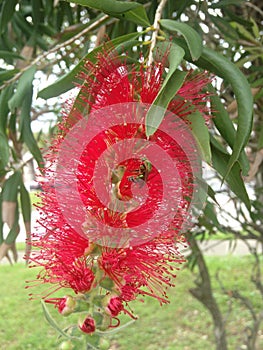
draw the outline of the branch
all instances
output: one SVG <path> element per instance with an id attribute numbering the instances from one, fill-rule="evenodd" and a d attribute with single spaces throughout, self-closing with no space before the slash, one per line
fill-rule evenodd
<path id="1" fill-rule="evenodd" d="M 79 33 L 74 36 L 66 41 L 62 43 L 57 45 L 48 51 L 44 52 L 43 54 L 37 57 L 28 65 L 24 67 L 14 76 L 10 79 L 4 82 L 0 87 L 0 91 L 8 85 L 20 78 L 21 75 L 28 69 L 33 66 L 37 64 L 47 57 L 49 54 L 54 53 L 67 46 L 72 44 L 75 40 L 79 39 L 82 36 L 91 31 L 101 24 L 105 22 L 106 20 L 110 18 L 107 14 L 101 17 L 101 18 L 94 22 Z"/>
<path id="2" fill-rule="evenodd" d="M 263 11 L 257 6 L 252 3 L 248 2 L 244 2 L 244 5 L 252 8 L 262 16 L 263 16 Z"/>
<path id="3" fill-rule="evenodd" d="M 150 48 L 147 64 L 148 67 L 150 67 L 153 62 L 153 51 L 156 45 L 158 33 L 160 28 L 160 26 L 159 22 L 161 18 L 162 12 L 164 8 L 167 1 L 168 0 L 161 0 L 161 1 L 156 11 L 153 26 L 153 31 Z"/>

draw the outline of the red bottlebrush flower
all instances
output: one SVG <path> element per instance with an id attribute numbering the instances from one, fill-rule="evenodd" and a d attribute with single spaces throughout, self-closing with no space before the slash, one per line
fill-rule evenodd
<path id="1" fill-rule="evenodd" d="M 83 320 L 85 321 L 79 322 L 79 327 L 82 332 L 89 334 L 94 333 L 96 329 L 96 325 L 95 321 L 92 317 L 88 316 Z"/>
<path id="2" fill-rule="evenodd" d="M 106 308 L 106 312 L 113 317 L 116 317 L 124 308 L 120 297 L 111 297 L 108 303 Z"/>
<path id="3" fill-rule="evenodd" d="M 39 221 L 44 230 L 35 234 L 33 245 L 41 250 L 30 260 L 44 269 L 38 276 L 39 281 L 54 284 L 52 292 L 60 288 L 70 288 L 76 293 L 97 293 L 96 287 L 103 289 L 103 280 L 114 282 L 104 284 L 106 293 L 117 293 L 108 302 L 105 315 L 111 320 L 122 311 L 129 314 L 122 306 L 140 295 L 149 295 L 164 303 L 168 302 L 166 292 L 167 286 L 173 286 L 176 267 L 184 262 L 177 245 L 186 243 L 180 231 L 190 217 L 191 205 L 196 192 L 195 173 L 199 171 L 199 160 L 195 143 L 188 129 L 187 116 L 198 111 L 208 121 L 207 95 L 203 90 L 211 78 L 193 71 L 188 73 L 182 86 L 169 104 L 162 123 L 153 135 L 147 139 L 145 128 L 147 111 L 160 90 L 165 73 L 165 62 L 157 62 L 150 68 L 129 67 L 127 63 L 116 58 L 112 52 L 105 53 L 99 55 L 96 63 L 87 62 L 81 75 L 83 82 L 78 101 L 60 125 L 60 131 L 47 158 L 50 164 L 46 171 L 47 183 L 43 185 L 42 205 L 40 209 L 43 214 Z M 93 333 L 100 323 L 89 315 L 79 326 L 84 333 Z M 63 298 L 56 305 L 61 313 L 68 309 L 66 302 Z"/>

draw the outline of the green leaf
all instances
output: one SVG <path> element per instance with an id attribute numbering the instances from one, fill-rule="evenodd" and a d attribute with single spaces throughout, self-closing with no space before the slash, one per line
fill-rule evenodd
<path id="1" fill-rule="evenodd" d="M 199 34 L 192 28 L 187 24 L 167 19 L 161 19 L 160 22 L 161 26 L 171 32 L 179 32 L 184 38 L 185 39 L 191 54 L 193 61 L 197 60 L 200 56 L 202 52 L 202 40 Z"/>
<path id="2" fill-rule="evenodd" d="M 20 195 L 21 209 L 24 222 L 31 222 L 31 205 L 30 196 L 22 181 L 21 180 L 20 189 Z"/>
<path id="3" fill-rule="evenodd" d="M 23 73 L 19 80 L 15 93 L 9 101 L 8 104 L 11 113 L 15 112 L 15 110 L 21 106 L 25 97 L 28 92 L 28 89 L 32 86 L 33 78 L 34 80 L 34 75 L 36 71 L 36 67 L 32 66 Z"/>
<path id="4" fill-rule="evenodd" d="M 12 175 L 5 181 L 3 186 L 1 195 L 2 197 L 2 201 L 16 202 L 18 197 L 18 193 L 20 184 L 21 184 L 21 180 L 22 176 L 20 171 L 17 171 Z"/>
<path id="5" fill-rule="evenodd" d="M 214 227 L 218 228 L 220 231 L 222 228 L 217 218 L 217 217 L 213 203 L 207 202 L 204 210 L 204 215 L 208 220 L 212 222 L 213 226 Z"/>
<path id="6" fill-rule="evenodd" d="M 231 25 L 228 21 L 223 18 L 219 16 L 214 16 L 210 15 L 209 17 L 223 35 L 230 38 L 230 39 L 237 40 L 239 39 L 239 36 L 237 32 Z"/>
<path id="7" fill-rule="evenodd" d="M 150 24 L 149 20 L 146 13 L 145 8 L 142 6 L 137 6 L 139 7 L 135 8 L 131 11 L 126 12 L 122 14 L 119 18 L 130 21 L 138 25 L 140 25 L 144 27 L 148 27 Z M 118 17 L 117 15 L 116 17 Z"/>
<path id="8" fill-rule="evenodd" d="M 257 146 L 258 150 L 262 149 L 263 147 L 263 128 L 261 127 L 258 138 L 258 144 Z"/>
<path id="9" fill-rule="evenodd" d="M 128 2 L 112 0 L 65 0 L 74 3 L 84 6 L 90 7 L 95 9 L 100 10 L 109 15 L 115 17 L 122 19 L 129 20 L 139 25 L 146 26 L 150 26 L 150 23 L 146 13 L 145 9 L 141 4 L 134 2 Z"/>
<path id="10" fill-rule="evenodd" d="M 0 81 L 1 83 L 11 78 L 17 73 L 20 71 L 17 69 L 12 69 L 10 70 L 6 70 L 0 71 Z"/>
<path id="11" fill-rule="evenodd" d="M 146 135 L 149 136 L 153 134 L 161 123 L 165 113 L 165 109 L 166 109 L 170 102 L 182 85 L 186 74 L 185 72 L 179 71 L 177 69 L 183 58 L 185 53 L 183 49 L 179 46 L 173 43 L 166 43 L 168 42 L 160 44 L 162 45 L 157 45 L 156 50 L 162 50 L 165 54 L 168 50 L 169 71 L 163 83 L 161 88 L 148 112 L 146 116 Z M 156 106 L 162 107 L 164 109 L 154 108 Z"/>
<path id="12" fill-rule="evenodd" d="M 233 165 L 227 175 L 225 176 L 225 170 L 228 164 L 229 164 L 230 156 L 219 149 L 218 145 L 216 145 L 217 141 L 213 138 L 211 138 L 212 160 L 213 166 L 218 172 L 222 177 L 224 177 L 229 186 L 233 193 L 235 193 L 238 198 L 242 200 L 248 209 L 249 211 L 251 204 L 243 180 L 241 176 L 241 168 L 237 162 Z"/>
<path id="13" fill-rule="evenodd" d="M 29 22 L 27 20 L 23 15 L 21 12 L 17 12 L 14 14 L 14 18 L 15 22 L 22 32 L 23 33 L 27 34 L 30 38 L 29 42 L 28 43 L 29 46 L 32 46 L 33 43 L 36 43 L 42 50 L 46 51 L 50 48 L 46 40 L 36 31 L 35 30 L 34 26 Z"/>
<path id="14" fill-rule="evenodd" d="M 240 70 L 228 59 L 219 53 L 208 48 L 204 47 L 200 58 L 195 62 L 193 62 L 190 53 L 187 49 L 187 47 L 183 41 L 177 39 L 174 41 L 185 49 L 185 58 L 199 67 L 214 73 L 230 84 L 233 90 L 237 102 L 238 112 L 236 138 L 233 147 L 233 151 L 229 160 L 229 163 L 225 171 L 226 176 L 234 164 L 239 158 L 240 154 L 244 148 L 248 141 L 251 133 L 253 121 L 253 98 L 250 87 L 246 78 Z"/>
<path id="15" fill-rule="evenodd" d="M 5 136 L 6 134 L 7 123 L 9 110 L 8 104 L 8 101 L 12 95 L 13 93 L 13 85 L 11 84 L 3 89 L 0 95 L 0 107 L 1 105 L 0 112 L 0 130 Z"/>
<path id="16" fill-rule="evenodd" d="M 74 87 L 73 82 L 77 80 L 77 76 L 82 69 L 86 61 L 88 60 L 94 63 L 96 61 L 98 53 L 103 50 L 112 49 L 112 46 L 116 46 L 127 41 L 133 40 L 138 37 L 142 33 L 131 33 L 126 35 L 125 35 L 112 40 L 111 42 L 99 46 L 89 53 L 83 57 L 81 61 L 68 73 L 59 79 L 54 83 L 46 88 L 45 88 L 38 93 L 38 97 L 46 99 L 58 96 L 63 93 L 66 92 Z"/>
<path id="17" fill-rule="evenodd" d="M 183 48 L 176 44 L 171 42 L 165 41 L 166 42 L 157 43 L 155 50 L 159 55 L 159 51 L 161 51 L 164 58 L 168 51 L 168 53 L 169 71 L 167 77 L 171 76 L 175 71 L 184 58 L 185 52 Z"/>
<path id="18" fill-rule="evenodd" d="M 39 25 L 37 24 L 41 23 L 42 17 L 41 10 L 42 0 L 31 0 L 32 12 L 33 23 L 36 25 Z"/>
<path id="19" fill-rule="evenodd" d="M 216 196 L 216 193 L 210 185 L 207 185 L 207 193 L 210 198 L 218 205 L 219 205 L 219 204 L 215 196 Z"/>
<path id="20" fill-rule="evenodd" d="M 205 123 L 205 122 L 204 118 L 200 112 L 196 111 L 195 112 L 187 116 L 186 118 L 190 123 L 190 127 L 198 145 L 203 159 L 204 160 L 210 165 L 211 165 L 211 157 L 210 138 L 208 128 Z"/>
<path id="21" fill-rule="evenodd" d="M 6 59 L 11 58 L 23 60 L 24 58 L 21 56 L 13 52 L 8 51 L 4 50 L 0 50 L 0 58 Z"/>
<path id="22" fill-rule="evenodd" d="M 232 153 L 225 171 L 225 176 L 227 176 L 234 164 L 238 159 L 242 151 L 247 143 L 251 133 L 253 120 L 253 98 L 250 87 L 246 78 L 238 68 L 230 61 L 219 53 L 205 47 L 202 54 L 202 59 L 210 64 L 215 73 L 216 73 L 231 84 L 234 93 L 236 98 L 238 109 L 238 122 L 235 141 L 233 147 L 233 151 Z"/>
<path id="23" fill-rule="evenodd" d="M 171 74 L 167 80 L 168 75 L 163 83 L 162 87 L 159 92 L 152 104 L 147 113 L 145 122 L 146 126 L 146 136 L 148 137 L 154 134 L 157 129 L 163 120 L 166 109 L 170 102 L 182 85 L 187 74 L 187 73 L 182 71 L 176 70 Z M 163 107 L 161 108 L 155 108 L 157 107 Z"/>
<path id="24" fill-rule="evenodd" d="M 215 8 L 223 8 L 227 6 L 234 5 L 241 5 L 243 2 L 243 0 L 221 0 L 217 2 L 210 5 L 210 8 L 214 9 Z"/>
<path id="25" fill-rule="evenodd" d="M 12 18 L 13 14 L 15 11 L 15 7 L 18 1 L 19 0 L 6 0 L 2 2 L 2 7 L 0 17 L 0 34 L 3 34 L 7 26 L 7 24 L 10 20 Z"/>
<path id="26" fill-rule="evenodd" d="M 236 137 L 236 131 L 227 111 L 221 101 L 220 97 L 216 94 L 216 90 L 210 84 L 209 89 L 211 93 L 210 100 L 211 104 L 211 108 L 213 116 L 213 121 L 220 134 L 232 149 L 234 145 Z M 250 167 L 249 162 L 246 155 L 243 150 L 240 155 L 238 160 L 242 168 L 244 175 L 247 175 Z"/>
<path id="27" fill-rule="evenodd" d="M 234 22 L 233 24 L 232 22 L 232 26 L 237 29 L 237 30 L 241 35 L 242 36 L 248 41 L 253 43 L 261 47 L 262 47 L 259 41 L 257 41 L 251 33 L 242 25 Z"/>
<path id="28" fill-rule="evenodd" d="M 27 86 L 26 93 L 24 97 L 24 99 L 21 106 L 20 117 L 21 140 L 22 141 L 24 141 L 32 155 L 33 155 L 37 162 L 39 167 L 42 168 L 44 163 L 40 150 L 34 137 L 33 133 L 31 129 L 31 109 L 33 90 L 33 86 L 31 85 L 32 86 Z"/>
<path id="29" fill-rule="evenodd" d="M 9 159 L 9 150 L 8 139 L 6 135 L 0 129 L 0 151 L 1 149 L 0 156 L 0 165 L 2 169 L 4 169 L 8 163 Z"/>
<path id="30" fill-rule="evenodd" d="M 253 18 L 250 18 L 250 22 L 252 22 L 252 31 L 254 35 L 254 37 L 259 39 L 260 37 L 260 33 L 259 28 L 257 24 Z"/>

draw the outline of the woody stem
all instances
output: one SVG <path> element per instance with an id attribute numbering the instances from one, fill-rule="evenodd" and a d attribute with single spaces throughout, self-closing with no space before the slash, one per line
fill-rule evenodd
<path id="1" fill-rule="evenodd" d="M 159 5 L 157 8 L 153 25 L 153 32 L 151 42 L 148 59 L 147 62 L 147 66 L 150 67 L 153 62 L 154 58 L 153 57 L 153 51 L 156 45 L 158 33 L 160 28 L 160 26 L 159 22 L 161 18 L 162 12 L 166 4 L 167 0 L 161 0 Z"/>

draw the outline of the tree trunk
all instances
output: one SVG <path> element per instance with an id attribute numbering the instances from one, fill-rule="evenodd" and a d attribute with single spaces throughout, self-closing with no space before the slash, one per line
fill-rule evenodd
<path id="1" fill-rule="evenodd" d="M 202 253 L 196 242 L 195 238 L 189 235 L 187 238 L 190 244 L 191 249 L 196 258 L 197 263 L 200 277 L 201 281 L 196 283 L 196 287 L 191 289 L 190 288 L 190 293 L 198 300 L 208 309 L 211 314 L 213 320 L 214 328 L 214 334 L 216 342 L 216 350 L 228 350 L 226 338 L 225 327 L 222 315 L 217 303 L 213 295 L 210 276 Z"/>

